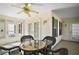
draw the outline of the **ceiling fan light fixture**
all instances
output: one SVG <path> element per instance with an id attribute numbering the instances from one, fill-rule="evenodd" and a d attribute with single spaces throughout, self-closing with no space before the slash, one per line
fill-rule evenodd
<path id="1" fill-rule="evenodd" d="M 33 4 L 29 3 L 25 3 L 20 6 L 20 7 L 16 5 L 12 5 L 15 7 L 22 9 L 21 11 L 16 14 L 19 14 L 23 12 L 26 14 L 30 17 L 31 17 L 31 13 L 34 13 L 39 14 L 39 12 L 34 10 L 32 10 L 31 5 Z"/>
<path id="2" fill-rule="evenodd" d="M 30 18 L 31 16 L 30 12 L 25 12 Z"/>

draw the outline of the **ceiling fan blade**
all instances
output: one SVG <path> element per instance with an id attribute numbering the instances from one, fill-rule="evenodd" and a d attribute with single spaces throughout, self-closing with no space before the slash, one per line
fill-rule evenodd
<path id="1" fill-rule="evenodd" d="M 26 13 L 30 18 L 31 16 L 30 12 L 25 11 L 24 13 Z"/>
<path id="2" fill-rule="evenodd" d="M 34 10 L 32 10 L 30 11 L 38 14 L 39 14 L 39 12 Z"/>
<path id="3" fill-rule="evenodd" d="M 45 4 L 41 3 L 31 3 L 32 5 L 39 6 L 43 6 Z"/>
<path id="4" fill-rule="evenodd" d="M 19 14 L 23 12 L 29 16 L 30 18 L 31 16 L 30 12 L 22 11 L 21 11 L 16 14 Z"/>
<path id="5" fill-rule="evenodd" d="M 25 6 L 28 6 L 28 3 L 24 3 Z"/>
<path id="6" fill-rule="evenodd" d="M 18 8 L 22 9 L 23 8 L 16 5 L 12 5 L 10 6 Z"/>
<path id="7" fill-rule="evenodd" d="M 27 13 L 30 18 L 31 16 L 31 14 L 29 13 Z"/>
<path id="8" fill-rule="evenodd" d="M 23 12 L 24 11 L 21 11 L 16 14 L 19 14 Z"/>
<path id="9" fill-rule="evenodd" d="M 31 4 L 29 3 L 25 3 L 25 5 L 24 3 L 25 7 L 29 8 L 30 6 L 31 8 Z"/>

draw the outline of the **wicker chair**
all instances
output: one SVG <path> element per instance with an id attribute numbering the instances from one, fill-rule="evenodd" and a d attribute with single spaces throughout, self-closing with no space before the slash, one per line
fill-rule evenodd
<path id="1" fill-rule="evenodd" d="M 29 35 L 24 35 L 26 36 L 22 36 L 21 39 L 21 43 L 24 42 L 29 39 L 30 40 L 34 40 L 33 36 Z"/>
<path id="2" fill-rule="evenodd" d="M 50 36 L 46 36 L 42 41 L 45 41 L 47 46 L 46 48 L 40 51 L 41 53 L 45 55 L 49 53 L 49 50 L 51 50 L 51 47 L 55 44 L 56 40 L 55 38 Z"/>
<path id="3" fill-rule="evenodd" d="M 33 36 L 29 35 L 25 35 L 21 37 L 21 43 L 22 43 L 29 40 L 30 42 L 30 40 L 34 40 Z M 20 51 L 24 52 L 24 55 L 32 55 L 34 53 L 30 52 L 27 52 L 23 50 Z"/>

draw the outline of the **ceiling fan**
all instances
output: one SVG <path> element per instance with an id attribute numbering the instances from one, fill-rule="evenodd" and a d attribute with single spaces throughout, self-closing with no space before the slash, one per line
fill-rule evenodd
<path id="1" fill-rule="evenodd" d="M 21 9 L 23 10 L 17 13 L 18 14 L 19 14 L 23 12 L 29 16 L 30 18 L 31 16 L 31 12 L 38 14 L 39 14 L 39 12 L 32 9 L 31 8 L 31 4 L 29 3 L 25 3 L 21 5 L 23 6 L 22 7 L 16 6 L 18 5 L 13 5 L 13 6 Z"/>

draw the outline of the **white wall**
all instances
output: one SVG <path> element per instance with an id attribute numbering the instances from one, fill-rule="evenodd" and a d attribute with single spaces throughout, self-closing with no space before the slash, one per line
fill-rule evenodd
<path id="1" fill-rule="evenodd" d="M 63 35 L 62 39 L 64 40 L 75 41 L 79 41 L 79 40 L 72 40 L 72 34 L 71 36 L 72 33 L 70 29 L 70 25 L 73 24 L 79 23 L 79 17 L 75 17 L 77 18 L 69 18 L 63 19 Z"/>
<path id="2" fill-rule="evenodd" d="M 7 21 L 13 21 L 16 25 L 16 37 L 8 37 L 7 34 L 7 28 L 4 29 L 6 29 L 5 34 L 5 38 L 1 39 L 3 38 L 0 38 L 0 45 L 10 43 L 11 42 L 20 40 L 20 39 L 22 35 L 18 34 L 18 24 L 19 22 L 23 22 L 23 29 L 24 27 L 23 31 L 23 35 L 27 35 L 28 33 L 28 23 L 33 23 L 38 21 L 39 23 L 40 21 L 40 38 L 38 39 L 42 40 L 45 36 L 48 36 L 46 35 L 52 36 L 52 16 L 56 17 L 54 18 L 58 20 L 58 22 L 62 20 L 61 19 L 55 15 L 55 14 L 49 11 L 48 12 L 44 12 L 36 16 L 28 18 L 28 20 L 24 21 L 20 20 L 16 18 L 6 16 L 2 16 L 2 17 L 6 22 L 5 23 L 5 24 L 9 23 Z M 58 32 L 58 37 L 56 37 L 56 44 L 55 45 L 60 41 L 62 36 L 61 35 L 60 37 Z M 33 25 L 32 34 L 33 36 L 34 33 L 34 27 Z M 44 21 L 46 21 L 45 25 L 44 22 Z M 7 26 L 8 25 L 4 26 L 7 27 Z M 59 24 L 57 25 L 59 26 Z M 57 28 L 59 29 L 59 27 Z M 57 31 L 59 32 L 59 30 Z M 54 47 L 54 46 L 53 45 L 53 47 Z"/>

